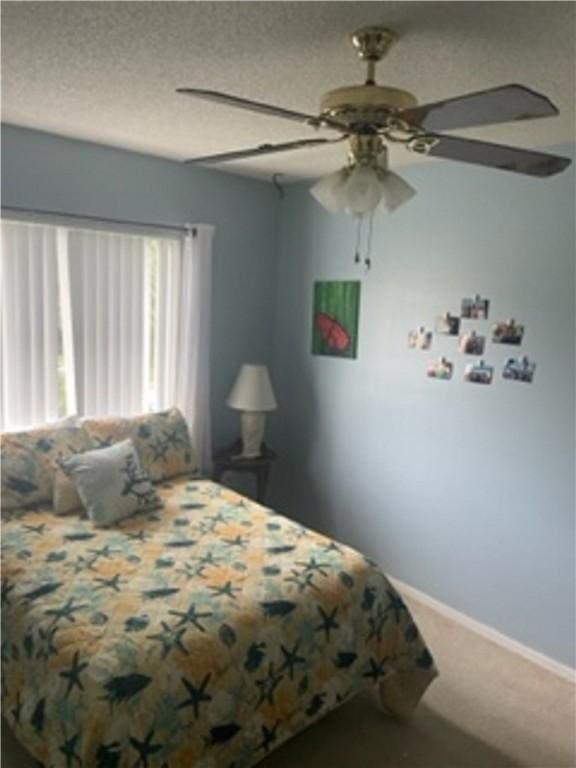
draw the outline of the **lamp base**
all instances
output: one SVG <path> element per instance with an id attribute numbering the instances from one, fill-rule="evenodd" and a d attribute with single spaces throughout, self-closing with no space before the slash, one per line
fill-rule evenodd
<path id="1" fill-rule="evenodd" d="M 241 432 L 243 448 L 241 453 L 238 458 L 255 458 L 261 456 L 261 447 L 264 437 L 266 418 L 266 412 L 241 411 Z"/>

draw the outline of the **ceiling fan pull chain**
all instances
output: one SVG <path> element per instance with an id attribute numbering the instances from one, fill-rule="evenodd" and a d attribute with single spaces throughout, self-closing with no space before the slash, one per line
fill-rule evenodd
<path id="1" fill-rule="evenodd" d="M 362 217 L 358 217 L 357 221 L 356 232 L 356 236 L 355 253 L 354 262 L 358 264 L 360 261 L 360 253 L 361 237 L 362 221 Z"/>
<path id="2" fill-rule="evenodd" d="M 364 262 L 367 273 L 371 268 L 371 262 L 372 240 L 373 228 L 374 212 L 371 212 L 368 219 L 368 231 L 366 251 Z"/>

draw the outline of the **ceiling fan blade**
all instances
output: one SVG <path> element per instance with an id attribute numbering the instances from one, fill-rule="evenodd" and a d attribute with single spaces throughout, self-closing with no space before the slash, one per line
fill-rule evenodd
<path id="1" fill-rule="evenodd" d="M 521 85 L 511 84 L 405 110 L 400 113 L 399 117 L 409 123 L 421 126 L 426 130 L 439 131 L 559 115 L 558 110 L 547 97 Z"/>
<path id="2" fill-rule="evenodd" d="M 439 139 L 438 144 L 432 147 L 428 152 L 429 156 L 486 166 L 539 177 L 551 176 L 564 170 L 572 161 L 568 158 L 544 153 L 536 151 L 450 136 L 436 135 L 435 138 Z"/>
<path id="3" fill-rule="evenodd" d="M 282 118 L 305 123 L 314 126 L 324 126 L 344 131 L 346 127 L 328 118 L 322 118 L 293 110 L 283 108 L 261 102 L 250 100 L 216 91 L 192 88 L 177 88 L 176 92 L 209 101 L 221 103 L 225 105 Z"/>
<path id="4" fill-rule="evenodd" d="M 230 161 L 300 149 L 303 148 L 328 144 L 337 143 L 347 138 L 344 136 L 337 139 L 316 138 L 305 139 L 273 145 L 271 144 L 263 144 L 254 148 L 234 151 L 190 159 L 184 162 L 188 164 L 205 164 L 225 162 Z"/>

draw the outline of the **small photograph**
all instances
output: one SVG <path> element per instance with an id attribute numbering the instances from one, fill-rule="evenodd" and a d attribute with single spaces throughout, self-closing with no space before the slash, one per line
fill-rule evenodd
<path id="1" fill-rule="evenodd" d="M 485 343 L 485 336 L 478 335 L 474 330 L 460 336 L 460 342 L 459 347 L 461 352 L 465 354 L 477 355 L 481 355 L 484 353 Z"/>
<path id="2" fill-rule="evenodd" d="M 480 319 L 487 319 L 489 311 L 489 299 L 483 298 L 478 294 L 473 298 L 463 298 L 461 304 L 461 318 Z"/>
<path id="3" fill-rule="evenodd" d="M 482 359 L 479 363 L 473 363 L 466 366 L 464 374 L 464 380 L 468 382 L 487 385 L 491 385 L 493 378 L 494 370 L 493 366 L 487 366 Z"/>
<path id="4" fill-rule="evenodd" d="M 421 326 L 416 330 L 411 331 L 408 336 L 408 343 L 410 348 L 425 350 L 430 349 L 433 336 L 432 331 L 426 330 L 424 326 Z"/>
<path id="5" fill-rule="evenodd" d="M 430 362 L 427 369 L 427 377 L 448 380 L 452 378 L 454 364 L 443 357 L 441 358 Z"/>
<path id="6" fill-rule="evenodd" d="M 447 312 L 447 313 L 441 315 L 436 318 L 435 329 L 437 333 L 448 335 L 458 335 L 460 327 L 460 318 Z"/>
<path id="7" fill-rule="evenodd" d="M 502 373 L 503 378 L 528 383 L 532 383 L 536 365 L 536 363 L 530 361 L 526 355 L 521 358 L 509 358 L 506 362 Z"/>
<path id="8" fill-rule="evenodd" d="M 524 332 L 524 325 L 517 325 L 514 319 L 508 319 L 508 320 L 496 323 L 493 328 L 492 342 L 497 343 L 519 345 L 521 344 Z"/>

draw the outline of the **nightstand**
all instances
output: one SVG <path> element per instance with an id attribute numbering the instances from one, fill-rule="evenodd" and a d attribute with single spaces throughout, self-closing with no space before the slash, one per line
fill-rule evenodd
<path id="1" fill-rule="evenodd" d="M 212 480 L 219 483 L 224 473 L 229 472 L 247 472 L 255 475 L 257 487 L 257 499 L 258 503 L 264 503 L 271 467 L 276 458 L 275 452 L 262 443 L 260 456 L 252 458 L 233 458 L 241 453 L 242 447 L 242 442 L 239 438 L 234 443 L 215 453 L 213 460 Z"/>

